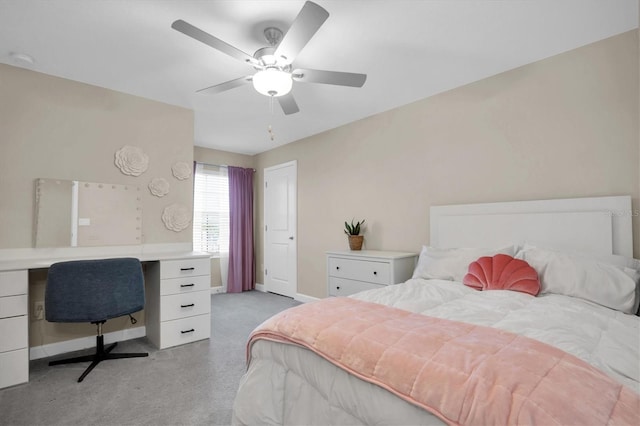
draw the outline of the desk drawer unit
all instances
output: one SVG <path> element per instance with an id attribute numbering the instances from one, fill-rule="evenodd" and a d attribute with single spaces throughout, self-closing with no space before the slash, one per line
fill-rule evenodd
<path id="1" fill-rule="evenodd" d="M 162 280 L 162 285 L 160 289 L 162 295 L 169 295 L 207 290 L 210 291 L 211 284 L 209 275 L 198 276 L 179 278 L 170 278 Z"/>
<path id="2" fill-rule="evenodd" d="M 19 316 L 26 316 L 28 311 L 28 298 L 27 293 L 23 295 L 8 296 L 0 297 L 0 318 L 7 318 Z"/>
<path id="3" fill-rule="evenodd" d="M 0 340 L 0 353 L 23 349 L 28 347 L 28 321 L 26 315 L 0 319 L 0 336 L 3 336 Z"/>
<path id="4" fill-rule="evenodd" d="M 171 347 L 210 338 L 210 315 L 207 314 L 163 322 L 161 334 L 161 340 L 164 347 Z"/>
<path id="5" fill-rule="evenodd" d="M 160 273 L 161 279 L 176 278 L 180 278 L 196 276 L 210 275 L 210 258 L 197 258 L 195 259 L 188 259 L 168 260 L 160 262 Z"/>
<path id="6" fill-rule="evenodd" d="M 210 258 L 205 258 L 194 258 L 160 261 L 160 276 L 156 284 L 160 288 L 148 294 L 146 310 L 149 319 L 147 325 L 147 336 L 152 343 L 161 349 L 210 338 L 210 309 L 211 305 L 210 276 Z"/>
<path id="7" fill-rule="evenodd" d="M 180 294 L 169 295 L 161 297 L 161 321 L 168 321 L 197 315 L 210 314 L 211 294 L 210 290 L 203 290 L 205 291 L 191 292 Z"/>
<path id="8" fill-rule="evenodd" d="M 358 292 L 382 287 L 403 282 L 411 278 L 417 257 L 415 253 L 394 252 L 366 250 L 364 251 L 335 251 L 327 253 L 327 283 L 329 296 L 347 296 Z"/>
<path id="9" fill-rule="evenodd" d="M 26 270 L 12 271 L 0 272 L 0 388 L 27 382 L 29 371 L 28 330 L 28 275 Z"/>

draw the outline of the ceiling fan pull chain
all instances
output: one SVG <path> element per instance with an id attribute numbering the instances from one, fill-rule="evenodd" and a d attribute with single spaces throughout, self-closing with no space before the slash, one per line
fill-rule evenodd
<path id="1" fill-rule="evenodd" d="M 268 127 L 268 132 L 270 136 L 271 141 L 274 141 L 275 136 L 272 130 L 272 126 L 270 124 Z"/>
<path id="2" fill-rule="evenodd" d="M 273 111 L 274 97 L 272 94 L 269 98 L 269 102 L 270 112 L 273 117 Z M 270 138 L 271 141 L 274 141 L 274 137 L 275 137 L 272 130 L 272 126 L 270 123 L 268 126 L 268 131 Z"/>

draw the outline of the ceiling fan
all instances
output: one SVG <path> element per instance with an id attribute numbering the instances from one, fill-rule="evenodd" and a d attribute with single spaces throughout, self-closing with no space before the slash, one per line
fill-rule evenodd
<path id="1" fill-rule="evenodd" d="M 177 20 L 172 24 L 172 28 L 230 56 L 253 66 L 256 70 L 255 74 L 242 77 L 199 90 L 198 93 L 215 94 L 253 82 L 254 89 L 264 95 L 277 98 L 286 116 L 298 112 L 299 108 L 291 92 L 293 81 L 308 83 L 316 83 L 355 87 L 362 87 L 366 80 L 366 74 L 307 69 L 294 69 L 292 65 L 296 57 L 330 15 L 325 9 L 307 0 L 286 34 L 276 27 L 265 28 L 264 34 L 270 46 L 257 50 L 252 56 L 182 20 Z"/>

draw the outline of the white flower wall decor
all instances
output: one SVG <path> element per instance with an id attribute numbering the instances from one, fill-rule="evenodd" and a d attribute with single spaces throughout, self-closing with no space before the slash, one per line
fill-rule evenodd
<path id="1" fill-rule="evenodd" d="M 155 178 L 149 183 L 148 187 L 150 191 L 154 196 L 161 197 L 165 196 L 169 192 L 170 186 L 169 182 L 163 178 Z"/>
<path id="2" fill-rule="evenodd" d="M 179 180 L 186 180 L 191 176 L 192 172 L 192 167 L 188 163 L 184 162 L 177 162 L 172 165 L 172 170 L 173 176 Z"/>
<path id="3" fill-rule="evenodd" d="M 147 170 L 149 162 L 149 156 L 143 152 L 141 148 L 133 146 L 126 145 L 115 153 L 115 164 L 123 174 L 133 176 L 139 176 Z"/>
<path id="4" fill-rule="evenodd" d="M 187 207 L 177 204 L 171 204 L 165 208 L 162 215 L 162 219 L 167 229 L 177 232 L 179 232 L 185 229 L 189 226 L 191 220 L 190 217 L 190 213 Z"/>

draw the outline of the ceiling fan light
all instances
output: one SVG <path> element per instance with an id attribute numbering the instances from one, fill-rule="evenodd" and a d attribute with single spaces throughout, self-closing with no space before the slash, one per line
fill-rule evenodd
<path id="1" fill-rule="evenodd" d="M 258 92 L 266 96 L 272 96 L 277 97 L 285 95 L 290 92 L 293 82 L 290 74 L 286 72 L 273 68 L 267 68 L 267 69 L 259 71 L 253 76 L 253 86 Z"/>

